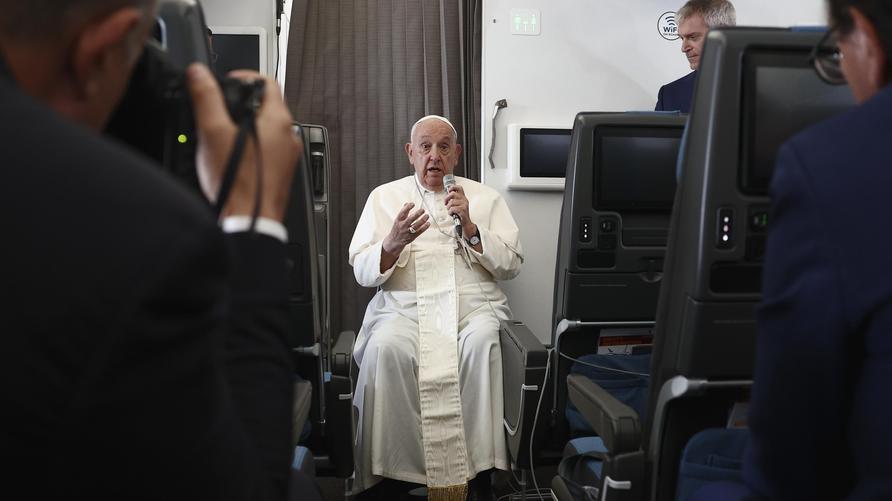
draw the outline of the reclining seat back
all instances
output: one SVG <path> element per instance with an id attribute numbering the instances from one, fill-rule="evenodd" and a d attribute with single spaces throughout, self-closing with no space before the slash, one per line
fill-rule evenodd
<path id="1" fill-rule="evenodd" d="M 342 332 L 334 340 L 331 331 L 331 255 L 330 207 L 336 194 L 331 193 L 330 143 L 327 128 L 321 125 L 303 124 L 305 152 L 305 160 L 296 175 L 301 177 L 300 191 L 292 194 L 292 200 L 299 196 L 301 216 L 294 219 L 302 222 L 296 230 L 301 234 L 305 245 L 305 253 L 295 250 L 295 255 L 307 258 L 304 268 L 310 272 L 303 277 L 302 292 L 291 297 L 296 302 L 295 315 L 303 319 L 304 325 L 309 325 L 309 314 L 313 315 L 314 328 L 312 342 L 307 329 L 303 334 L 303 356 L 299 356 L 298 362 L 312 360 L 312 364 L 305 368 L 306 373 L 313 373 L 314 398 L 312 415 L 314 426 L 309 443 L 329 460 L 320 462 L 323 474 L 343 478 L 349 477 L 353 472 L 352 425 L 352 376 L 355 372 L 351 349 L 356 335 L 351 331 Z M 307 308 L 310 290 L 314 306 L 312 310 Z"/>
<path id="2" fill-rule="evenodd" d="M 310 410 L 295 408 L 295 416 L 307 416 L 310 422 L 317 422 L 324 409 L 320 404 L 325 391 L 321 386 L 322 361 L 318 348 L 322 341 L 321 314 L 322 300 L 319 290 L 321 283 L 316 257 L 317 253 L 317 243 L 313 213 L 313 201 L 310 190 L 312 181 L 307 167 L 310 161 L 309 150 L 310 127 L 295 124 L 294 129 L 305 145 L 304 154 L 300 159 L 292 182 L 290 198 L 284 221 L 288 234 L 286 250 L 289 267 L 289 306 L 292 328 L 288 341 L 293 353 L 297 376 L 300 383 L 296 385 L 297 391 L 303 392 L 305 388 L 312 388 L 312 400 L 298 394 L 295 400 L 303 405 L 309 404 Z M 294 423 L 296 440 L 304 435 L 304 427 L 299 423 Z"/>
<path id="3" fill-rule="evenodd" d="M 289 341 L 293 351 L 298 376 L 312 383 L 313 397 L 309 417 L 313 431 L 306 443 L 319 455 L 329 458 L 332 463 L 346 463 L 352 471 L 352 450 L 349 445 L 349 437 L 343 445 L 343 436 L 349 436 L 350 408 L 342 405 L 341 413 L 345 415 L 346 429 L 327 424 L 337 420 L 339 399 L 331 397 L 332 342 L 329 327 L 329 262 L 330 234 L 328 226 L 329 189 L 328 146 L 328 133 L 324 126 L 306 124 L 295 125 L 295 131 L 303 138 L 304 154 L 295 173 L 285 223 L 289 236 L 287 251 L 290 267 L 289 303 L 294 329 Z"/>
<path id="4" fill-rule="evenodd" d="M 285 224 L 289 237 L 287 252 L 290 269 L 289 298 L 290 309 L 295 328 L 289 341 L 292 347 L 300 349 L 312 347 L 323 340 L 322 301 L 322 290 L 323 278 L 320 266 L 312 184 L 311 172 L 308 167 L 311 163 L 309 140 L 311 126 L 295 126 L 295 131 L 302 137 L 305 147 L 304 154 L 295 173 L 285 220 Z M 315 371 L 308 373 L 301 369 L 301 375 L 310 380 L 315 379 Z M 301 357 L 296 360 L 304 368 L 310 365 L 307 358 Z"/>
<path id="5" fill-rule="evenodd" d="M 640 339 L 635 343 L 650 344 L 655 314 L 675 185 L 677 153 L 685 122 L 683 115 L 662 113 L 606 113 L 586 112 L 575 117 L 567 168 L 556 259 L 552 343 L 557 352 L 553 374 L 552 416 L 556 427 L 554 441 L 560 443 L 568 435 L 563 417 L 566 406 L 566 381 L 572 362 L 559 355 L 565 354 L 575 358 L 598 352 L 599 337 L 617 334 L 616 339 Z M 632 380 L 630 391 L 646 392 L 646 379 Z M 569 422 L 571 431 L 580 432 L 579 418 Z"/>
<path id="6" fill-rule="evenodd" d="M 643 437 L 651 471 L 651 499 L 673 499 L 679 462 L 683 447 L 695 433 L 709 427 L 725 427 L 733 402 L 747 400 L 753 372 L 756 329 L 755 309 L 761 298 L 762 263 L 770 211 L 768 187 L 778 146 L 796 132 L 851 105 L 851 95 L 846 87 L 833 87 L 819 80 L 808 60 L 809 53 L 822 34 L 776 29 L 736 28 L 709 31 L 696 86 L 695 96 L 680 160 L 681 180 L 677 190 L 656 320 L 648 416 Z"/>

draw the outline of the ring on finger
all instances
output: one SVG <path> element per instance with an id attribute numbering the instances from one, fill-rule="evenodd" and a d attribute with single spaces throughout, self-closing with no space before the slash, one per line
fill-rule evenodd
<path id="1" fill-rule="evenodd" d="M 416 233 L 416 229 L 412 226 L 410 225 L 408 229 L 411 235 Z"/>

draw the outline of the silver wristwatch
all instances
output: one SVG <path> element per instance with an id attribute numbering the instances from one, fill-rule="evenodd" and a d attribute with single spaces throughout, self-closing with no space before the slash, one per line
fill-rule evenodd
<path id="1" fill-rule="evenodd" d="M 479 228 L 480 227 L 478 227 L 474 235 L 471 236 L 467 241 L 471 246 L 475 246 L 480 243 Z"/>

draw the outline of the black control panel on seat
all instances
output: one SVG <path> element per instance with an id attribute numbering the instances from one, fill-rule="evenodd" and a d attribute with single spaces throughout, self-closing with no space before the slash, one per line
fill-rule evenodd
<path id="1" fill-rule="evenodd" d="M 587 243 L 592 241 L 592 217 L 584 217 L 580 219 L 579 232 L 579 238 L 581 242 Z"/>
<path id="2" fill-rule="evenodd" d="M 749 262 L 763 262 L 765 253 L 767 240 L 767 231 L 770 218 L 768 206 L 753 206 L 748 209 L 747 220 L 747 233 L 745 255 L 745 260 Z"/>
<path id="3" fill-rule="evenodd" d="M 616 217 L 610 216 L 605 217 L 599 217 L 598 250 L 611 251 L 617 249 L 617 238 L 616 231 L 618 224 Z"/>
<path id="4" fill-rule="evenodd" d="M 734 247 L 734 226 L 735 220 L 734 210 L 730 208 L 722 208 L 718 209 L 716 236 L 716 247 L 719 249 L 729 249 Z"/>

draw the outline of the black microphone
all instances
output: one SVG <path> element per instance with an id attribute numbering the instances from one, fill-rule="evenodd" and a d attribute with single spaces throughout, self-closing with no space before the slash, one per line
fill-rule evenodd
<path id="1" fill-rule="evenodd" d="M 457 236 L 461 237 L 462 233 L 462 228 L 461 219 L 458 214 L 451 214 L 454 222 L 455 232 Z M 456 184 L 454 175 L 450 174 L 446 174 L 443 179 L 445 188 L 448 193 L 452 187 Z"/>

